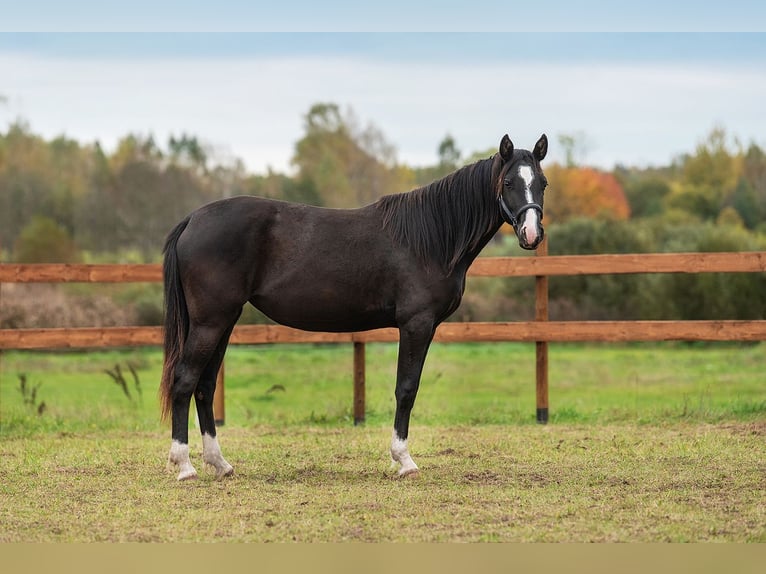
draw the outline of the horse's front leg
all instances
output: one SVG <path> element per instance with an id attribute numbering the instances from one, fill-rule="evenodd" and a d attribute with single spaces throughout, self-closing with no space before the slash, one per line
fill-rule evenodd
<path id="1" fill-rule="evenodd" d="M 408 440 L 410 416 L 418 391 L 421 375 L 427 352 L 434 334 L 435 326 L 432 320 L 421 317 L 410 321 L 400 328 L 400 337 L 397 376 L 395 395 L 396 399 L 396 409 L 391 446 L 391 455 L 393 463 L 399 467 L 398 476 L 402 477 L 418 473 L 418 468 L 408 451 Z"/>

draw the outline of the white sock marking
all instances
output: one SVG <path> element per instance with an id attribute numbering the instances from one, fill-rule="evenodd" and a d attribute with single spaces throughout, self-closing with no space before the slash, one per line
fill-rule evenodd
<path id="1" fill-rule="evenodd" d="M 171 446 L 168 459 L 169 465 L 177 465 L 179 468 L 179 473 L 177 477 L 178 481 L 194 478 L 198 475 L 190 461 L 188 444 L 179 443 L 179 441 L 173 440 Z"/>
<path id="2" fill-rule="evenodd" d="M 408 451 L 407 442 L 406 438 L 403 440 L 399 438 L 395 429 L 394 429 L 392 434 L 391 451 L 392 460 L 396 463 L 400 463 L 401 467 L 398 472 L 398 476 L 405 476 L 414 472 L 418 471 L 418 468 L 412 459 Z"/>
<path id="3" fill-rule="evenodd" d="M 213 437 L 206 433 L 202 434 L 203 448 L 203 461 L 208 464 L 212 465 L 216 471 L 216 478 L 220 479 L 233 473 L 233 468 L 224 458 L 221 452 L 217 437 Z"/>

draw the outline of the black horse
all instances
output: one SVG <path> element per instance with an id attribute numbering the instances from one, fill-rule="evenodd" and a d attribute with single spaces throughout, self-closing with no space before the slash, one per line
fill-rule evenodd
<path id="1" fill-rule="evenodd" d="M 168 463 L 179 467 L 178 480 L 197 477 L 189 458 L 188 421 L 191 397 L 196 403 L 203 444 L 203 460 L 214 467 L 218 478 L 232 474 L 234 468 L 223 458 L 216 436 L 213 408 L 215 381 L 233 328 L 247 301 L 278 323 L 309 331 L 350 332 L 389 327 L 398 327 L 400 336 L 395 394 L 396 408 L 391 448 L 391 459 L 400 465 L 398 474 L 403 477 L 418 470 L 407 449 L 409 422 L 425 359 L 437 326 L 457 309 L 464 291 L 467 269 L 505 220 L 514 227 L 521 248 L 534 249 L 543 238 L 543 193 L 547 183 L 540 165 L 547 153 L 548 139 L 542 134 L 532 152 L 515 149 L 507 134 L 492 157 L 461 168 L 440 180 L 410 192 L 388 196 L 359 209 L 328 209 L 255 197 L 235 197 L 210 203 L 190 214 L 169 233 L 164 250 L 165 327 L 164 334 L 165 358 L 161 386 L 163 416 L 172 416 L 172 441 Z"/>

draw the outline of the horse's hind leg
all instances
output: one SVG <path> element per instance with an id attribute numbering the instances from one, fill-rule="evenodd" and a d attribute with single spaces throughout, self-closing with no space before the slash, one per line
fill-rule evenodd
<path id="1" fill-rule="evenodd" d="M 217 439 L 213 404 L 213 400 L 216 384 L 217 375 L 223 360 L 232 328 L 230 328 L 221 339 L 214 355 L 203 372 L 194 395 L 196 404 L 203 444 L 203 461 L 215 468 L 216 480 L 233 474 L 234 470 L 232 466 L 223 456 Z"/>
<path id="2" fill-rule="evenodd" d="M 173 387 L 171 392 L 172 408 L 172 442 L 168 462 L 179 467 L 178 481 L 196 478 L 197 473 L 190 461 L 188 439 L 188 426 L 191 397 L 196 390 L 204 372 L 217 353 L 221 340 L 230 329 L 228 324 L 224 328 L 198 325 L 191 323 L 181 358 L 175 368 Z"/>

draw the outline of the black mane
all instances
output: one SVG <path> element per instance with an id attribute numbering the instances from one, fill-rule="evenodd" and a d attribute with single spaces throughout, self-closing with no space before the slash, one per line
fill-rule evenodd
<path id="1" fill-rule="evenodd" d="M 468 253 L 482 248 L 481 242 L 500 221 L 494 193 L 490 188 L 493 159 L 489 158 L 464 167 L 435 182 L 409 192 L 384 196 L 375 205 L 383 214 L 383 228 L 389 232 L 397 243 L 408 248 L 426 267 L 436 263 L 444 272 L 451 273 L 458 261 Z"/>

